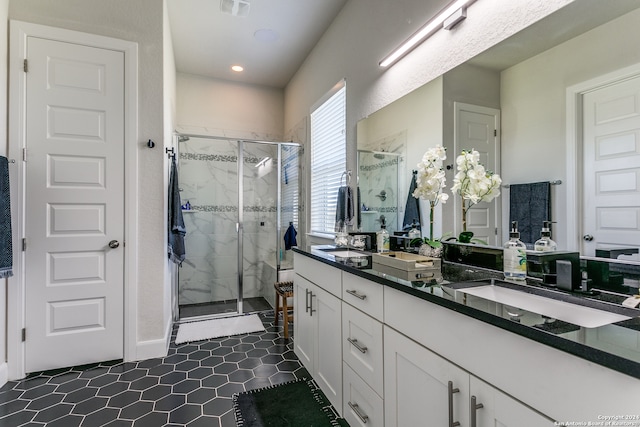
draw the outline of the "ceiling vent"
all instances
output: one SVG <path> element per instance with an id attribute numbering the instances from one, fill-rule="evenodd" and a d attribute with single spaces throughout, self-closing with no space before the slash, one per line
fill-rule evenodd
<path id="1" fill-rule="evenodd" d="M 232 15 L 233 16 L 244 17 L 248 16 L 250 9 L 250 4 L 249 0 L 220 0 L 220 8 L 221 12 Z"/>

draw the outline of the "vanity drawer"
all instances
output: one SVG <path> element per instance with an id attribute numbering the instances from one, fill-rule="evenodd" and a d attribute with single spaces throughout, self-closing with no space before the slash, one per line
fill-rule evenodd
<path id="1" fill-rule="evenodd" d="M 383 395 L 383 328 L 382 323 L 343 302 L 342 307 L 342 335 L 343 339 L 342 352 L 342 359 L 376 392 L 381 396 Z"/>
<path id="2" fill-rule="evenodd" d="M 328 292 L 340 298 L 342 294 L 342 285 L 341 270 L 310 258 L 306 256 L 294 253 L 294 268 L 296 273 L 322 288 Z"/>
<path id="3" fill-rule="evenodd" d="M 343 416 L 351 427 L 361 426 L 362 427 L 380 427 L 384 426 L 384 404 L 383 399 L 370 388 L 345 362 L 343 369 Z"/>
<path id="4" fill-rule="evenodd" d="M 383 285 L 346 272 L 342 272 L 343 289 L 342 296 L 343 301 L 347 302 L 367 314 L 383 322 Z"/>

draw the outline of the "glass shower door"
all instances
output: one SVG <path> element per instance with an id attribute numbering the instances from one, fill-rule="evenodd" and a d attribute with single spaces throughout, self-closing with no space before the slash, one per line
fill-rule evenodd
<path id="1" fill-rule="evenodd" d="M 189 202 L 191 210 L 182 210 L 187 232 L 185 238 L 186 258 L 179 270 L 178 296 L 179 318 L 219 315 L 238 312 L 238 256 L 239 248 L 238 231 L 240 211 L 238 207 L 239 192 L 238 167 L 238 158 L 239 142 L 192 136 L 179 141 L 179 174 L 182 204 Z"/>
<path id="2" fill-rule="evenodd" d="M 245 313 L 272 309 L 268 302 L 273 299 L 275 278 L 277 270 L 277 242 L 278 224 L 277 217 L 279 153 L 278 144 L 251 142 L 244 141 L 240 143 L 243 157 L 242 170 L 240 222 L 241 226 L 240 248 L 242 260 L 242 270 L 240 278 L 240 310 Z"/>

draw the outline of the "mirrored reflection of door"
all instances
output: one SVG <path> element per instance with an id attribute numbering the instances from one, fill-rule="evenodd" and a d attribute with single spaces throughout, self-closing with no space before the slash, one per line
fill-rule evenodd
<path id="1" fill-rule="evenodd" d="M 583 190 L 584 206 L 582 254 L 593 256 L 598 249 L 623 249 L 621 259 L 640 260 L 638 253 L 640 238 L 640 83 L 640 77 L 636 77 L 589 92 L 584 97 Z"/>

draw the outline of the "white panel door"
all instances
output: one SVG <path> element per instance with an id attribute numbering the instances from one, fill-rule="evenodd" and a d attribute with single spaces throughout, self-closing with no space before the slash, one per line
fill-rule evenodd
<path id="1" fill-rule="evenodd" d="M 640 245 L 640 77 L 636 77 L 584 94 L 583 120 L 584 126 L 583 157 L 584 162 L 583 193 L 584 206 L 582 254 L 593 256 L 596 249 L 605 248 L 628 247 L 637 249 Z M 640 260 L 636 254 L 631 259 Z"/>
<path id="2" fill-rule="evenodd" d="M 498 133 L 499 125 L 499 111 L 484 107 L 456 103 L 456 140 L 455 144 L 456 150 L 450 158 L 451 163 L 455 164 L 455 160 L 462 150 L 469 151 L 476 149 L 480 155 L 480 161 L 486 170 L 499 173 L 499 161 Z M 482 202 L 471 207 L 467 214 L 467 230 L 474 233 L 474 238 L 480 239 L 490 245 L 501 245 L 501 238 L 498 228 L 500 211 L 497 198 L 488 203 Z M 457 228 L 462 223 L 461 218 L 460 207 L 455 210 Z"/>
<path id="3" fill-rule="evenodd" d="M 123 358 L 123 321 L 124 151 L 124 53 L 32 37 L 27 40 L 28 72 L 26 76 L 26 259 L 26 371 L 30 372 Z"/>

